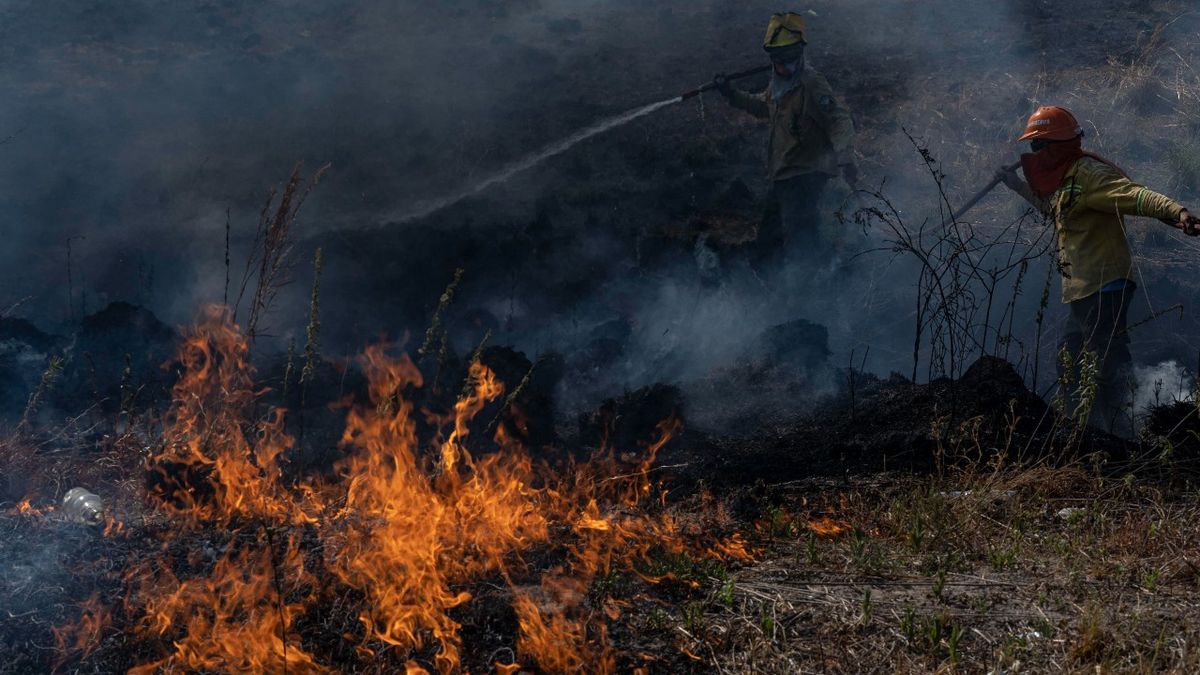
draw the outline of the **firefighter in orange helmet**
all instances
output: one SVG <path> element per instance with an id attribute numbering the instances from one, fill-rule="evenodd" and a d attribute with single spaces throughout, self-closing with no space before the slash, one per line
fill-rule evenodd
<path id="1" fill-rule="evenodd" d="M 1199 234 L 1198 221 L 1182 204 L 1132 181 L 1115 163 L 1082 149 L 1083 129 L 1072 113 L 1063 107 L 1047 106 L 1034 111 L 1018 141 L 1030 141 L 1032 152 L 1022 155 L 1023 181 L 1014 170 L 1002 168 L 997 177 L 1054 221 L 1062 274 L 1062 299 L 1071 312 L 1062 345 L 1068 349 L 1077 364 L 1084 348 L 1097 356 L 1099 368 L 1098 389 L 1093 407 L 1093 421 L 1108 429 L 1125 428 L 1122 412 L 1131 366 L 1127 328 L 1127 309 L 1134 296 L 1135 282 L 1134 265 L 1127 240 L 1125 215 L 1159 219 L 1191 235 Z"/>
<path id="2" fill-rule="evenodd" d="M 778 206 L 780 232 L 760 235 L 760 242 L 765 248 L 778 250 L 784 242 L 794 250 L 815 253 L 835 242 L 823 242 L 820 232 L 821 215 L 816 206 L 830 179 L 841 177 L 852 187 L 856 182 L 857 174 L 853 149 L 854 127 L 848 110 L 839 102 L 825 77 L 805 62 L 807 35 L 803 16 L 791 12 L 772 15 L 763 44 L 773 66 L 771 79 L 766 91 L 751 93 L 735 88 L 720 74 L 714 83 L 731 105 L 761 119 L 770 120 L 767 174 L 772 183 L 773 197 Z"/>

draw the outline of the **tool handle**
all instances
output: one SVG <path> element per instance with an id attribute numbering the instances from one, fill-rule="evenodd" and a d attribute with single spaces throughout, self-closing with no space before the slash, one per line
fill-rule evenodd
<path id="1" fill-rule="evenodd" d="M 1001 181 L 1000 177 L 995 177 L 971 199 L 952 215 L 952 220 L 959 220 L 998 185 Z M 1003 167 L 1007 171 L 1015 170 L 1021 166 L 1021 161 Z"/>
<path id="2" fill-rule="evenodd" d="M 736 72 L 725 76 L 727 81 L 734 81 L 769 71 L 774 66 L 767 64 Z M 716 88 L 716 82 L 710 82 L 698 88 L 687 92 L 678 97 L 681 101 L 689 99 Z"/>

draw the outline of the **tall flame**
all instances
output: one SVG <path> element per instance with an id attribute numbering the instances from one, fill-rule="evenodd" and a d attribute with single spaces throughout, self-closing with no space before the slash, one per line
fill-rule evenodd
<path id="1" fill-rule="evenodd" d="M 562 471 L 533 460 L 502 422 L 491 439 L 472 438 L 472 419 L 504 394 L 504 384 L 481 362 L 470 365 L 469 387 L 445 420 L 437 447 L 422 449 L 412 406 L 402 394 L 423 384 L 420 372 L 407 357 L 392 358 L 384 344 L 367 349 L 359 361 L 368 379 L 369 400 L 348 410 L 335 477 L 328 482 L 288 485 L 281 462 L 294 440 L 286 434 L 282 410 L 255 417 L 261 392 L 254 388 L 246 343 L 225 308 L 207 308 L 180 350 L 181 371 L 159 449 L 147 462 L 159 478 L 149 500 L 173 525 L 164 532 L 160 557 L 145 560 L 128 572 L 124 614 L 137 618 L 132 633 L 159 648 L 158 656 L 130 671 L 142 675 L 162 670 L 315 673 L 329 671 L 301 636 L 300 618 L 332 594 L 360 596 L 359 635 L 343 634 L 363 656 L 398 649 L 408 673 L 425 672 L 424 658 L 441 674 L 460 670 L 464 643 L 453 611 L 471 600 L 471 584 L 486 580 L 508 585 L 519 626 L 516 649 L 519 659 L 551 672 L 614 672 L 618 655 L 608 641 L 606 620 L 620 615 L 614 603 L 598 614 L 587 607 L 588 589 L 599 574 L 636 570 L 654 551 L 693 551 L 718 556 L 745 556 L 744 541 L 693 543 L 665 508 L 643 509 L 665 498 L 650 479 L 657 453 L 681 428 L 676 418 L 664 421 L 632 470 L 621 465 L 610 447 Z M 558 550 L 561 563 L 539 574 L 524 558 L 539 550 Z M 181 551 L 177 543 L 185 532 L 217 538 L 203 550 Z M 496 664 L 497 671 L 512 671 L 518 664 Z"/>

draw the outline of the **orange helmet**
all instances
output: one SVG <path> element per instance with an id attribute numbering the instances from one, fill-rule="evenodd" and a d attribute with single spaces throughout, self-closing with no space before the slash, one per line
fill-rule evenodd
<path id="1" fill-rule="evenodd" d="M 1024 133 L 1017 141 L 1023 141 L 1037 139 L 1049 141 L 1067 141 L 1082 135 L 1083 130 L 1071 112 L 1064 108 L 1056 106 L 1044 106 L 1039 108 L 1030 116 Z"/>

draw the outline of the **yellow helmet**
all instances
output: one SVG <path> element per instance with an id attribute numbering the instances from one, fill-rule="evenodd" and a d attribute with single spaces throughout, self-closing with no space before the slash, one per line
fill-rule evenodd
<path id="1" fill-rule="evenodd" d="M 768 52 L 799 44 L 806 45 L 805 22 L 801 15 L 791 12 L 773 14 L 769 21 L 764 42 L 764 49 Z"/>

